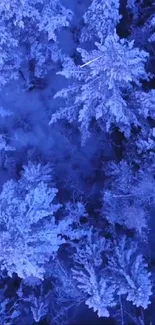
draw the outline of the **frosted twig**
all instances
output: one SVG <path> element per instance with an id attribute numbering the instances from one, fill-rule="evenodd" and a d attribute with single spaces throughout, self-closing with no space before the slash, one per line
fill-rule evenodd
<path id="1" fill-rule="evenodd" d="M 80 68 L 86 67 L 85 66 L 90 64 L 91 63 L 101 58 L 102 57 L 104 56 L 102 55 L 90 61 L 85 63 L 86 64 L 81 65 Z"/>

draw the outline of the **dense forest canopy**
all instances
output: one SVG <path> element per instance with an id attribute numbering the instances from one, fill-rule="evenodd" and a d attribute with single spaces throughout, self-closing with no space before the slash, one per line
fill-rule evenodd
<path id="1" fill-rule="evenodd" d="M 155 253 L 155 222 L 154 218 L 155 200 L 155 1 L 135 0 L 1 0 L 0 5 L 0 325 L 68 325 L 77 324 L 151 325 L 155 324 Z"/>

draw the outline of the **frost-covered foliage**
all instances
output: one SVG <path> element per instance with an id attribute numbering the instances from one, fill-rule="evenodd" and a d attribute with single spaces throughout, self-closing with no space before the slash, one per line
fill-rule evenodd
<path id="1" fill-rule="evenodd" d="M 6 137 L 4 136 L 6 135 L 1 134 L 0 137 L 0 150 L 3 151 L 1 150 L 8 151 L 14 151 L 15 149 L 15 148 L 11 146 L 6 142 L 8 142 Z"/>
<path id="2" fill-rule="evenodd" d="M 152 10 L 145 13 L 145 9 L 141 9 L 141 13 L 137 5 L 134 7 L 133 12 L 135 14 L 135 18 L 136 18 L 133 25 L 131 29 L 131 34 L 130 38 L 134 39 L 137 46 L 138 46 L 147 50 L 148 51 L 150 51 L 150 53 L 154 58 L 154 46 L 152 46 L 155 40 L 155 21 L 154 6 L 154 2 L 153 5 Z M 143 24 L 139 23 L 140 17 L 143 22 Z"/>
<path id="3" fill-rule="evenodd" d="M 95 312 L 95 321 L 97 325 L 97 317 L 115 317 L 119 309 L 121 317 L 121 325 L 129 325 L 129 317 L 137 324 L 153 324 L 154 314 L 154 218 L 155 196 L 155 95 L 154 74 L 155 44 L 154 40 L 155 26 L 154 11 L 155 5 L 152 1 L 138 0 L 82 0 L 1 0 L 0 5 L 0 180 L 0 324 L 11 325 L 31 324 L 67 325 L 81 322 L 82 311 L 91 308 L 90 315 Z M 89 323 L 89 310 L 85 321 Z"/>
<path id="4" fill-rule="evenodd" d="M 155 42 L 155 15 L 153 15 L 153 18 L 152 16 L 149 22 L 149 26 L 151 31 L 151 35 L 149 39 L 150 44 L 151 42 Z"/>
<path id="5" fill-rule="evenodd" d="M 31 275 L 40 277 L 42 278 L 45 271 L 44 267 L 46 263 L 51 256 L 54 258 L 61 244 L 65 242 L 60 235 L 60 227 L 61 223 L 56 222 L 55 213 L 57 212 L 61 205 L 53 202 L 58 192 L 56 188 L 50 188 L 47 183 L 41 181 L 36 184 L 36 182 L 30 182 L 28 188 L 23 176 L 18 182 L 11 180 L 4 184 L 4 186 L 0 196 L 0 213 L 1 235 L 1 241 L 0 243 L 1 251 L 0 255 L 1 269 L 6 269 L 10 276 L 13 272 L 17 273 L 19 277 L 24 278 Z M 65 226 L 64 223 L 62 228 Z"/>
<path id="6" fill-rule="evenodd" d="M 116 246 L 109 259 L 108 269 L 111 271 L 111 278 L 112 282 L 118 286 L 118 294 L 127 294 L 127 300 L 131 302 L 138 307 L 141 306 L 146 309 L 150 303 L 150 297 L 152 294 L 152 284 L 150 279 L 151 273 L 147 271 L 147 264 L 145 263 L 142 255 L 138 253 L 136 244 L 130 240 L 126 239 L 125 236 L 122 239 L 116 242 Z"/>
<path id="7" fill-rule="evenodd" d="M 71 242 L 75 240 L 80 240 L 88 236 L 88 228 L 89 230 L 88 217 L 89 217 L 85 207 L 83 203 L 82 202 L 78 202 L 74 203 L 68 202 L 65 207 L 65 214 L 64 221 L 67 225 L 68 223 L 68 229 L 66 229 L 64 234 L 66 235 Z M 86 221 L 84 226 L 82 223 L 82 218 L 85 218 Z"/>
<path id="8" fill-rule="evenodd" d="M 7 29 L 7 26 L 0 25 L 0 30 L 0 72 L 1 70 L 0 79 L 0 86 L 2 86 L 9 82 L 11 78 L 13 79 L 17 79 L 18 77 L 18 70 L 20 67 L 21 62 L 21 58 L 18 51 L 18 42 L 16 38 L 10 33 L 12 32 Z"/>
<path id="9" fill-rule="evenodd" d="M 77 248 L 77 252 L 74 257 L 77 264 L 76 268 L 72 270 L 74 277 L 78 283 L 78 288 L 88 295 L 88 297 L 85 302 L 88 307 L 93 309 L 97 313 L 99 317 L 109 317 L 109 313 L 108 308 L 118 305 L 118 299 L 119 295 L 125 295 L 126 299 L 138 307 L 141 306 L 145 309 L 150 303 L 150 297 L 152 294 L 152 284 L 150 278 L 150 274 L 147 270 L 147 266 L 141 254 L 138 254 L 138 250 L 136 244 L 124 237 L 120 241 L 109 242 L 104 239 L 99 237 L 97 242 L 95 242 L 95 237 L 93 238 L 91 234 L 86 245 Z M 104 265 L 105 255 L 108 260 L 108 264 Z"/>
<path id="10" fill-rule="evenodd" d="M 132 166 L 128 165 L 126 161 L 122 161 L 119 165 L 110 164 L 109 171 L 107 167 L 107 175 L 109 175 L 111 179 L 109 186 L 103 193 L 103 207 L 102 212 L 104 217 L 106 217 L 109 222 L 113 224 L 120 224 L 130 229 L 133 229 L 141 235 L 144 230 L 146 231 L 148 227 L 149 217 L 149 209 L 151 204 L 155 203 L 155 192 L 154 188 L 155 182 L 154 175 L 151 173 L 142 170 L 137 173 L 134 173 Z"/>
<path id="11" fill-rule="evenodd" d="M 139 156 L 143 156 L 143 159 L 147 160 L 148 157 L 148 164 L 149 170 L 151 166 L 149 166 L 149 156 L 153 158 L 155 147 L 155 128 L 151 128 L 146 122 L 146 127 L 142 129 L 139 135 L 138 135 L 135 143 L 136 145 L 137 152 Z M 155 169 L 153 168 L 152 168 L 153 170 Z"/>
<path id="12" fill-rule="evenodd" d="M 17 306 L 16 299 L 13 297 L 8 296 L 7 291 L 7 285 L 6 285 L 2 287 L 4 288 L 0 288 L 0 325 L 4 325 L 5 324 L 9 325 L 13 325 L 14 322 L 18 319 L 19 313 L 17 309 Z"/>
<path id="13" fill-rule="evenodd" d="M 101 267 L 102 265 L 102 254 L 104 250 L 108 250 L 109 246 L 106 242 L 104 238 L 97 238 L 97 234 L 90 233 L 88 238 L 88 242 L 86 244 L 82 243 L 78 248 L 74 258 L 77 264 L 77 268 L 72 270 L 74 277 L 78 283 L 78 288 L 83 292 L 87 294 L 87 298 L 85 302 L 88 307 L 93 309 L 97 313 L 99 317 L 109 317 L 108 307 L 112 307 L 116 305 L 116 302 L 114 294 L 116 290 L 116 286 L 112 284 L 103 276 L 103 272 Z"/>
<path id="14" fill-rule="evenodd" d="M 87 298 L 85 302 L 88 306 L 89 308 L 93 308 L 94 312 L 97 312 L 98 317 L 109 317 L 110 315 L 108 309 L 108 307 L 113 307 L 117 304 L 114 298 L 114 294 L 116 289 L 116 285 L 112 285 L 107 281 L 99 276 L 98 272 L 95 272 L 94 268 L 90 266 L 88 269 L 85 265 L 85 272 L 81 271 L 79 272 L 74 270 L 74 276 L 76 280 L 80 283 L 78 286 L 83 292 L 87 293 L 89 297 Z"/>
<path id="15" fill-rule="evenodd" d="M 135 102 L 138 108 L 139 114 L 140 116 L 142 113 L 145 119 L 149 117 L 153 119 L 155 119 L 155 90 L 153 89 L 147 92 L 141 91 L 136 91 L 133 96 L 133 103 Z"/>
<path id="16" fill-rule="evenodd" d="M 8 140 L 6 135 L 5 137 L 5 135 L 2 131 L 2 127 L 1 129 L 0 140 L 0 151 L 4 150 L 5 151 L 14 151 L 15 149 L 15 148 L 8 144 Z M 1 118 L 4 122 L 4 125 L 6 120 L 6 119 L 12 115 L 12 112 L 7 109 L 4 109 L 1 105 L 0 110 L 0 120 Z"/>
<path id="17" fill-rule="evenodd" d="M 52 166 L 49 165 L 51 164 L 42 165 L 41 163 L 37 164 L 33 163 L 30 161 L 29 160 L 28 164 L 23 167 L 22 177 L 27 187 L 30 187 L 38 184 L 41 182 L 48 183 L 52 183 L 53 181 L 53 176 L 54 172 Z"/>
<path id="18" fill-rule="evenodd" d="M 102 42 L 105 38 L 105 37 L 111 33 L 113 33 L 121 17 L 119 14 L 119 0 L 100 0 L 102 1 L 96 0 L 92 0 L 92 2 L 90 6 L 84 16 L 84 20 L 85 24 L 84 28 L 82 29 L 81 40 L 82 42 L 87 41 L 94 41 L 94 38 L 99 38 Z"/>
<path id="19" fill-rule="evenodd" d="M 84 303 L 85 297 L 86 295 L 82 292 L 80 290 L 77 286 L 77 284 L 73 277 L 70 267 L 70 265 L 66 265 L 65 261 L 57 259 L 52 263 L 50 272 L 52 277 L 52 281 L 53 287 L 50 293 L 48 313 L 47 319 L 50 324 L 54 323 L 55 324 L 67 324 L 72 321 L 72 319 L 76 313 L 77 309 Z"/>
<path id="20" fill-rule="evenodd" d="M 39 281 L 32 277 L 31 276 L 31 281 L 29 277 L 27 281 L 21 281 L 21 283 L 19 288 L 17 292 L 18 298 L 18 302 L 17 309 L 19 314 L 18 321 L 22 321 L 22 316 L 24 320 L 24 315 L 27 310 L 29 314 L 29 316 L 34 320 L 32 321 L 38 322 L 43 318 L 44 318 L 47 313 L 50 295 L 51 294 L 50 287 L 48 293 L 45 287 L 44 282 Z"/>
<path id="21" fill-rule="evenodd" d="M 39 322 L 43 320 L 43 319 L 47 319 L 48 323 L 59 324 L 63 323 L 67 324 L 70 317 L 70 310 L 75 312 L 77 307 L 83 303 L 85 299 L 85 295 L 77 288 L 75 280 L 74 280 L 70 269 L 66 267 L 65 263 L 61 261 L 57 258 L 49 264 L 49 268 L 46 274 L 47 275 L 44 281 L 41 280 L 32 276 L 28 277 L 20 282 L 20 286 L 17 291 L 17 300 L 16 309 L 18 313 L 18 323 L 23 322 L 27 323 L 28 321 L 27 315 L 29 315 L 29 322 Z"/>
<path id="22" fill-rule="evenodd" d="M 60 29 L 67 26 L 72 17 L 72 12 L 62 6 L 59 0 L 49 1 L 36 0 L 34 1 L 30 0 L 18 1 L 17 0 L 9 1 L 2 0 L 0 6 L 0 25 L 1 23 L 0 33 L 1 43 L 0 41 L 1 51 L 0 69 L 1 73 L 0 86 L 6 84 L 11 79 L 17 78 L 20 72 L 21 74 L 28 83 L 32 80 L 26 80 L 31 75 L 37 77 L 41 77 L 47 72 L 47 64 L 51 59 L 54 63 L 61 58 L 61 54 L 58 45 L 55 43 L 57 39 L 57 35 Z"/>
<path id="23" fill-rule="evenodd" d="M 52 186 L 52 170 L 49 165 L 33 164 L 30 161 L 22 173 L 22 176 L 19 181 L 11 180 L 4 184 L 3 189 L 0 195 L 1 242 L 0 246 L 1 248 L 0 259 L 2 271 L 6 269 L 10 277 L 14 271 L 19 277 L 24 278 L 32 275 L 38 277 L 43 278 L 47 263 L 50 257 L 55 258 L 58 251 L 61 245 L 66 242 L 65 237 L 72 241 L 76 239 L 80 239 L 87 236 L 87 227 L 80 227 L 80 217 L 88 217 L 83 204 L 79 202 L 72 204 L 70 203 L 66 204 L 66 211 L 61 218 L 57 218 L 55 214 L 61 208 L 61 204 L 55 202 L 58 190 Z"/>
<path id="24" fill-rule="evenodd" d="M 128 136 L 130 133 L 132 123 L 137 126 L 139 124 L 138 117 L 138 111 L 133 110 L 128 104 L 128 92 L 133 92 L 133 85 L 140 86 L 140 79 L 148 79 L 145 69 L 145 63 L 148 57 L 148 53 L 141 51 L 137 48 L 134 47 L 134 42 L 129 42 L 124 39 L 120 40 L 116 33 L 112 35 L 107 36 L 103 45 L 96 42 L 97 49 L 90 52 L 82 49 L 78 49 L 82 57 L 83 65 L 79 67 L 74 64 L 71 60 L 66 60 L 63 71 L 59 73 L 63 75 L 67 78 L 74 78 L 78 79 L 77 84 L 75 81 L 68 89 L 64 89 L 57 93 L 55 97 L 63 97 L 65 101 L 65 107 L 60 108 L 58 112 L 54 113 L 51 120 L 51 124 L 59 119 L 67 119 L 71 124 L 74 120 L 78 122 L 83 136 L 85 139 L 87 137 L 91 122 L 94 119 L 103 125 L 104 130 L 109 131 L 112 124 L 117 125 Z"/>
<path id="25" fill-rule="evenodd" d="M 10 143 L 10 139 L 6 131 L 6 125 L 12 114 L 12 112 L 11 111 L 7 109 L 2 106 L 0 106 L 0 126 L 1 124 L 0 130 L 1 128 L 0 135 L 0 164 L 1 168 L 5 164 L 4 161 L 6 162 L 7 160 L 7 158 L 10 154 L 12 157 L 13 152 L 15 152 L 16 148 Z M 10 158 L 9 165 L 11 168 L 11 160 Z"/>

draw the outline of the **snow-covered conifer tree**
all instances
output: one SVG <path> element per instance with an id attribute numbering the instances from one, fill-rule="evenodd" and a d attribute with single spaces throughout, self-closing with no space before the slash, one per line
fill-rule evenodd
<path id="1" fill-rule="evenodd" d="M 141 306 L 146 309 L 150 303 L 150 297 L 152 294 L 152 285 L 150 277 L 151 273 L 147 271 L 147 266 L 142 255 L 138 253 L 138 248 L 136 242 L 132 242 L 129 238 L 128 240 L 125 236 L 117 241 L 116 242 L 116 246 L 114 250 L 110 256 L 109 254 L 109 263 L 108 268 L 111 273 L 111 279 L 114 284 L 118 286 L 118 294 L 125 294 L 127 300 L 131 302 L 138 307 Z"/>
<path id="2" fill-rule="evenodd" d="M 19 182 L 11 180 L 4 184 L 3 189 L 0 195 L 0 216 L 1 234 L 0 245 L 1 249 L 0 258 L 0 266 L 2 271 L 6 269 L 10 277 L 15 272 L 19 277 L 24 278 L 31 275 L 38 277 L 43 278 L 45 270 L 44 268 L 46 263 L 50 257 L 54 258 L 59 248 L 65 241 L 60 235 L 60 230 L 59 225 L 62 225 L 56 221 L 55 214 L 62 205 L 53 202 L 58 192 L 56 188 L 51 188 L 47 183 L 41 180 L 37 183 L 32 181 L 27 186 L 27 171 L 25 168 L 25 173 Z M 63 223 L 63 229 L 65 228 L 65 224 Z"/>
<path id="3" fill-rule="evenodd" d="M 81 66 L 77 66 L 70 60 L 66 60 L 63 71 L 59 73 L 63 75 L 68 79 L 72 77 L 73 82 L 68 89 L 64 89 L 57 93 L 56 97 L 64 97 L 64 106 L 54 113 L 50 123 L 52 123 L 60 119 L 67 119 L 71 124 L 74 120 L 79 126 L 84 140 L 88 135 L 92 121 L 96 120 L 99 125 L 102 126 L 104 131 L 110 131 L 111 126 L 114 125 L 118 126 L 120 130 L 124 132 L 126 136 L 129 136 L 131 129 L 131 125 L 139 125 L 138 117 L 138 112 L 132 109 L 128 104 L 133 87 L 140 87 L 140 80 L 147 79 L 147 74 L 145 70 L 145 62 L 147 61 L 148 55 L 145 51 L 141 51 L 137 48 L 134 47 L 134 41 L 130 42 L 124 39 L 120 39 L 116 33 L 112 35 L 108 35 L 103 44 L 96 43 L 96 49 L 90 52 L 83 49 L 77 49 L 81 54 L 83 64 Z M 73 81 L 77 79 L 77 82 Z"/>
<path id="4" fill-rule="evenodd" d="M 119 13 L 119 0 L 100 0 L 102 1 L 96 0 L 92 0 L 91 4 L 88 9 L 86 13 L 84 15 L 84 21 L 85 25 L 82 30 L 81 35 L 81 40 L 82 42 L 87 41 L 93 41 L 96 39 L 100 39 L 102 42 L 109 34 L 113 33 L 121 17 Z"/>
<path id="5" fill-rule="evenodd" d="M 30 77 L 31 79 L 35 77 L 39 78 L 45 75 L 47 68 L 47 63 L 51 62 L 55 62 L 61 59 L 62 55 L 58 45 L 56 43 L 58 43 L 57 36 L 61 28 L 67 26 L 72 17 L 71 11 L 62 6 L 59 0 L 50 1 L 34 0 L 36 1 L 28 0 L 24 0 L 16 1 L 18 0 L 8 1 L 2 0 L 0 6 L 0 22 L 1 26 L 0 31 L 1 40 L 0 45 L 2 49 L 1 54 L 0 67 L 1 75 L 0 84 L 1 86 L 5 84 L 11 79 L 17 78 L 21 74 L 27 83 L 31 82 Z"/>

